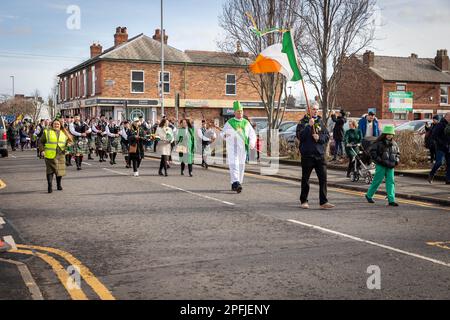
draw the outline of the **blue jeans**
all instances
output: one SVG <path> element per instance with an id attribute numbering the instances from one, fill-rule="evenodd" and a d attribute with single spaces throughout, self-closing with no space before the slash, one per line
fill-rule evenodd
<path id="1" fill-rule="evenodd" d="M 335 140 L 335 148 L 334 157 L 335 159 L 338 155 L 342 156 L 343 154 L 343 152 L 342 141 L 338 140 Z"/>
<path id="2" fill-rule="evenodd" d="M 450 153 L 448 152 L 446 153 L 440 150 L 437 150 L 436 155 L 436 161 L 430 173 L 430 176 L 434 176 L 439 169 L 443 164 L 445 158 L 446 164 L 446 181 L 450 181 Z"/>

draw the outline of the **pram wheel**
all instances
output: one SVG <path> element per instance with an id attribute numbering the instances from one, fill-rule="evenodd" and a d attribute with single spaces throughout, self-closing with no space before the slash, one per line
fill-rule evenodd
<path id="1" fill-rule="evenodd" d="M 367 184 L 371 184 L 373 180 L 373 177 L 371 173 L 369 172 L 368 172 L 365 178 L 366 185 Z"/>
<path id="2" fill-rule="evenodd" d="M 351 172 L 350 174 L 350 178 L 352 182 L 358 182 L 360 178 L 359 174 L 354 172 Z"/>

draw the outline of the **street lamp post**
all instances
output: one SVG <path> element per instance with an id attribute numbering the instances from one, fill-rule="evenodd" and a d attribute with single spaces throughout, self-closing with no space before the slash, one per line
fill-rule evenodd
<path id="1" fill-rule="evenodd" d="M 161 108 L 161 112 L 163 117 L 165 115 L 164 104 L 164 42 L 165 38 L 164 25 L 164 9 L 163 5 L 164 5 L 163 0 L 161 0 L 161 67 L 160 84 L 160 88 Z"/>
<path id="2" fill-rule="evenodd" d="M 15 95 L 15 78 L 14 76 L 10 76 L 12 80 L 12 96 L 14 99 Z"/>

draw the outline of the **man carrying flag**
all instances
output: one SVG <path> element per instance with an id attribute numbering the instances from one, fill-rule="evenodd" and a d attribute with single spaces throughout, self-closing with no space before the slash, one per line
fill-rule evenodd
<path id="1" fill-rule="evenodd" d="M 232 187 L 232 191 L 236 191 L 238 193 L 242 193 L 242 185 L 244 176 L 247 154 L 250 149 L 255 149 L 256 145 L 256 134 L 252 126 L 248 120 L 244 119 L 244 111 L 240 101 L 235 101 L 233 107 L 235 117 L 229 120 L 225 125 L 221 134 L 222 138 L 224 138 L 226 142 L 226 147 L 227 157 L 230 173 Z"/>

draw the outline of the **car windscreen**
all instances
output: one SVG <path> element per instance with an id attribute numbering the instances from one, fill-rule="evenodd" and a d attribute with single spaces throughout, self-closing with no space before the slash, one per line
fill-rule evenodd
<path id="1" fill-rule="evenodd" d="M 425 124 L 425 122 L 419 121 L 413 121 L 403 124 L 396 128 L 396 130 L 401 131 L 406 130 L 413 131 L 417 131 L 422 128 Z"/>

